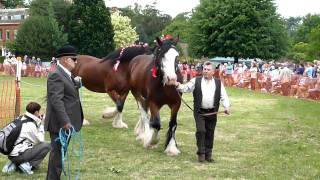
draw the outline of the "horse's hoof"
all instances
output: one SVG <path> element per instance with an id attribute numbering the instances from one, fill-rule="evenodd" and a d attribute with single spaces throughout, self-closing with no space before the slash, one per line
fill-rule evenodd
<path id="1" fill-rule="evenodd" d="M 128 125 L 124 123 L 122 123 L 118 125 L 113 124 L 113 128 L 117 128 L 120 129 L 124 128 L 128 129 Z"/>
<path id="2" fill-rule="evenodd" d="M 177 148 L 169 150 L 168 147 L 164 152 L 169 156 L 176 156 L 181 153 Z"/>
<path id="3" fill-rule="evenodd" d="M 147 148 L 148 149 L 156 149 L 158 146 L 158 144 L 152 144 L 154 145 L 150 144 Z"/>
<path id="4" fill-rule="evenodd" d="M 139 141 L 143 142 L 143 135 L 137 135 L 136 140 Z"/>

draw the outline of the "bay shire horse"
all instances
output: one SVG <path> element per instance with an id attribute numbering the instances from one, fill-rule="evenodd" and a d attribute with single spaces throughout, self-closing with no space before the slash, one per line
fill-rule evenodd
<path id="1" fill-rule="evenodd" d="M 171 114 L 165 147 L 166 147 L 165 152 L 168 155 L 177 155 L 181 152 L 177 149 L 177 144 L 175 138 L 175 133 L 177 126 L 177 113 L 180 107 L 181 101 L 180 97 L 174 85 L 176 81 L 182 82 L 182 76 L 176 62 L 177 55 L 179 55 L 175 47 L 178 39 L 169 39 L 161 40 L 157 38 L 158 47 L 156 47 L 154 55 L 140 55 L 134 58 L 129 64 L 130 84 L 131 92 L 137 101 L 140 112 L 140 117 L 135 129 L 135 132 L 137 136 L 137 140 L 142 140 L 143 146 L 149 148 L 154 146 L 160 141 L 159 133 L 161 126 L 159 110 L 164 105 L 168 105 L 171 110 Z M 148 113 L 149 109 L 151 116 L 149 117 Z"/>
<path id="2" fill-rule="evenodd" d="M 81 55 L 77 56 L 77 63 L 75 68 L 72 73 L 76 76 L 80 76 L 82 79 L 82 84 L 89 90 L 94 92 L 103 93 L 108 93 L 108 94 L 116 105 L 116 108 L 108 108 L 105 110 L 105 114 L 110 117 L 111 116 L 115 116 L 112 125 L 116 128 L 128 128 L 127 124 L 122 121 L 122 112 L 125 100 L 127 96 L 129 91 L 128 76 L 128 67 L 129 63 L 135 56 L 143 54 L 149 54 L 152 52 L 148 46 L 136 45 L 138 46 L 133 46 L 116 50 L 103 59 L 99 59 L 95 57 L 85 55 Z"/>

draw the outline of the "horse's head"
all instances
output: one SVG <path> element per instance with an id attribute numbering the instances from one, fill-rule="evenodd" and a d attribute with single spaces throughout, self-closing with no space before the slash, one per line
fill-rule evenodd
<path id="1" fill-rule="evenodd" d="M 178 42 L 179 38 L 173 39 L 169 39 L 161 40 L 158 38 L 156 39 L 158 46 L 156 49 L 155 58 L 156 56 L 156 65 L 160 67 L 164 85 L 173 85 L 175 84 L 177 80 L 176 67 L 176 59 L 179 54 L 175 46 L 176 46 L 177 42 Z"/>

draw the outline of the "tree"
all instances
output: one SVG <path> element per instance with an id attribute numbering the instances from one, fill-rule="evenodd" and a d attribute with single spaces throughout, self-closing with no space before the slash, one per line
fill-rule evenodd
<path id="1" fill-rule="evenodd" d="M 98 57 L 102 57 L 114 50 L 114 43 L 113 39 L 114 35 L 113 28 L 111 22 L 110 12 L 107 9 L 103 0 L 74 0 L 74 4 L 71 6 L 70 10 L 68 27 L 67 27 L 69 38 L 69 42 L 77 48 L 78 52 L 82 54 L 86 54 Z"/>
<path id="2" fill-rule="evenodd" d="M 115 35 L 114 36 L 114 41 L 116 48 L 125 47 L 134 43 L 138 38 L 138 36 L 134 28 L 131 27 L 131 19 L 126 16 L 121 16 L 119 13 L 119 11 L 115 11 L 115 12 L 111 14 L 111 19 L 114 30 Z"/>
<path id="3" fill-rule="evenodd" d="M 49 16 L 53 17 L 54 13 L 53 4 L 52 5 L 52 0 L 33 0 L 30 5 L 30 16 Z"/>
<path id="4" fill-rule="evenodd" d="M 141 6 L 137 4 L 136 3 L 134 7 L 129 6 L 125 8 L 121 9 L 123 15 L 131 18 L 131 22 L 133 27 L 136 27 L 136 30 L 139 36 L 139 41 L 145 42 L 149 43 L 149 44 L 153 42 L 157 36 L 161 36 L 162 35 L 162 31 L 171 21 L 171 16 L 166 14 L 162 14 L 159 10 L 155 8 L 156 4 L 156 3 L 151 4 L 153 5 L 148 5 L 143 8 Z"/>
<path id="5" fill-rule="evenodd" d="M 303 16 L 303 21 L 302 25 L 298 28 L 296 35 L 294 38 L 294 44 L 301 42 L 309 43 L 309 34 L 312 32 L 310 31 L 320 25 L 320 15 L 313 15 L 309 14 L 304 17 Z"/>
<path id="6" fill-rule="evenodd" d="M 190 21 L 189 14 L 191 13 L 186 12 L 178 14 L 174 19 L 173 19 L 169 25 L 165 27 L 165 28 L 162 32 L 162 34 L 170 34 L 176 37 L 179 35 L 180 41 L 181 42 L 187 42 L 189 38 L 190 32 L 190 24 L 189 19 Z"/>
<path id="7" fill-rule="evenodd" d="M 285 19 L 286 23 L 286 27 L 290 40 L 291 43 L 293 43 L 293 39 L 295 36 L 297 32 L 300 25 L 301 25 L 302 19 L 301 17 L 290 17 L 287 19 Z"/>
<path id="8" fill-rule="evenodd" d="M 9 9 L 11 8 L 15 8 L 19 6 L 21 7 L 25 7 L 26 5 L 24 0 L 1 0 L 2 5 L 3 4 L 5 8 L 9 8 Z"/>
<path id="9" fill-rule="evenodd" d="M 309 44 L 308 55 L 309 55 L 311 60 L 318 59 L 320 59 L 320 26 L 319 24 L 316 28 L 312 29 L 310 34 L 309 39 L 310 43 Z"/>
<path id="10" fill-rule="evenodd" d="M 69 31 L 66 29 L 68 26 L 68 16 L 69 8 L 71 7 L 71 3 L 69 1 L 61 0 L 52 0 L 52 2 L 54 10 L 54 15 L 56 19 L 59 24 L 59 26 L 63 27 L 65 33 Z"/>
<path id="11" fill-rule="evenodd" d="M 287 41 L 286 32 L 284 27 L 284 23 L 276 13 L 276 9 L 272 1 L 273 0 L 223 0 L 201 0 L 199 5 L 196 9 L 191 19 L 192 30 L 189 47 L 194 56 L 200 57 L 203 56 L 215 56 L 234 57 L 236 63 L 239 58 L 252 58 L 254 57 L 266 59 L 274 58 L 278 58 L 285 54 L 287 45 Z"/>
<path id="12" fill-rule="evenodd" d="M 8 46 L 10 50 L 22 55 L 24 54 L 33 55 L 44 58 L 51 58 L 59 47 L 63 46 L 67 41 L 67 35 L 63 33 L 53 15 L 53 10 L 52 3 L 48 0 L 35 0 L 31 3 L 30 10 L 31 14 L 20 27 L 17 34 L 15 41 L 9 44 Z"/>

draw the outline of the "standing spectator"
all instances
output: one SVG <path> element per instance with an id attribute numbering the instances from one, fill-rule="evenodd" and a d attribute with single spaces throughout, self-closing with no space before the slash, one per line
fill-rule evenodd
<path id="1" fill-rule="evenodd" d="M 279 77 L 280 81 L 282 94 L 285 96 L 288 96 L 290 92 L 290 84 L 292 72 L 288 67 L 288 64 L 284 64 L 284 65 L 283 69 L 281 69 Z"/>
<path id="2" fill-rule="evenodd" d="M 250 71 L 250 78 L 251 78 L 250 80 L 251 90 L 256 90 L 257 79 L 257 75 L 258 71 L 257 64 L 254 62 L 252 62 L 251 67 L 249 71 Z"/>
<path id="3" fill-rule="evenodd" d="M 71 71 L 75 68 L 76 60 L 76 51 L 74 47 L 70 45 L 65 45 L 64 47 L 60 48 L 57 52 L 56 58 L 59 58 L 57 70 L 52 73 L 48 76 L 47 85 L 47 109 L 45 123 L 45 130 L 49 131 L 51 140 L 51 149 L 49 161 L 48 166 L 47 176 L 47 180 L 59 180 L 61 175 L 62 168 L 61 155 L 61 146 L 60 142 L 55 141 L 59 136 L 59 130 L 62 128 L 66 130 L 74 127 L 75 131 L 80 131 L 83 121 L 83 113 L 82 108 L 79 97 L 78 86 L 75 86 L 75 81 L 71 75 Z"/>
<path id="4" fill-rule="evenodd" d="M 314 70 L 313 66 L 310 62 L 309 64 L 308 62 L 306 70 L 305 71 L 305 72 L 307 76 L 307 77 L 312 78 L 313 74 L 313 70 Z"/>
<path id="5" fill-rule="evenodd" d="M 42 66 L 42 63 L 40 58 L 37 58 L 36 64 Z"/>
<path id="6" fill-rule="evenodd" d="M 35 56 L 33 56 L 31 60 L 31 64 L 35 65 L 37 62 Z"/>
<path id="7" fill-rule="evenodd" d="M 212 156 L 212 152 L 214 139 L 214 133 L 216 125 L 217 119 L 217 114 L 204 115 L 210 113 L 218 112 L 219 108 L 220 100 L 222 100 L 226 115 L 230 113 L 229 107 L 230 107 L 229 99 L 223 85 L 219 79 L 214 79 L 213 75 L 215 67 L 211 62 L 208 61 L 204 63 L 203 70 L 203 76 L 198 77 L 194 78 L 185 84 L 181 84 L 177 81 L 177 89 L 182 92 L 193 92 L 194 102 L 194 117 L 196 125 L 196 138 L 198 150 L 197 149 L 198 159 L 199 162 L 204 162 L 205 160 L 209 162 L 213 162 Z"/>
<path id="8" fill-rule="evenodd" d="M 232 78 L 233 70 L 233 66 L 229 61 L 228 63 L 225 70 L 226 78 L 226 85 L 228 86 L 232 86 L 233 84 L 233 76 Z"/>
<path id="9" fill-rule="evenodd" d="M 297 74 L 302 75 L 303 75 L 304 71 L 304 65 L 303 64 L 299 64 L 299 66 L 296 71 Z"/>

